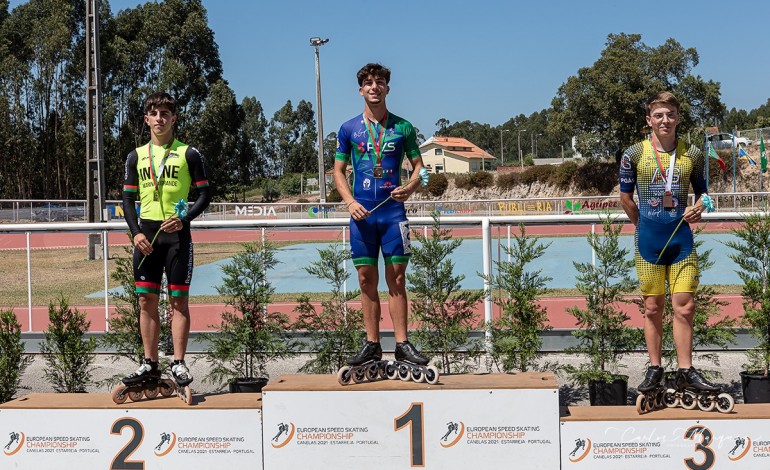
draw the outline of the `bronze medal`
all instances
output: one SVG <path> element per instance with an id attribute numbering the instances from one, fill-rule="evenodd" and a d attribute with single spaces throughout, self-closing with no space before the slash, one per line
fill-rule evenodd
<path id="1" fill-rule="evenodd" d="M 373 177 L 376 178 L 382 178 L 383 176 L 383 167 L 378 165 L 373 167 Z"/>
<path id="2" fill-rule="evenodd" d="M 158 202 L 159 200 L 159 192 L 156 188 L 153 192 L 153 201 Z"/>
<path id="3" fill-rule="evenodd" d="M 663 200 L 663 207 L 667 209 L 672 209 L 676 206 L 674 206 L 673 196 L 670 194 L 672 193 L 668 193 L 663 196 L 662 202 Z"/>

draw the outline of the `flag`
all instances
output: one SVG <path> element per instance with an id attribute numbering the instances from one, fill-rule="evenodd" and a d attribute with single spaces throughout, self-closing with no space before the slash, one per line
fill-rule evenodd
<path id="1" fill-rule="evenodd" d="M 767 170 L 767 160 L 766 156 L 765 147 L 762 134 L 760 134 L 760 154 L 761 168 L 762 172 L 768 171 Z"/>
<path id="2" fill-rule="evenodd" d="M 726 164 L 716 152 L 714 148 L 709 143 L 708 147 L 709 147 L 708 151 L 709 157 L 716 159 L 722 171 L 726 171 Z"/>
<path id="3" fill-rule="evenodd" d="M 752 159 L 748 153 L 746 152 L 744 148 L 740 147 L 739 146 L 739 150 L 738 154 L 739 158 L 743 158 L 745 157 L 751 165 L 756 165 L 757 163 L 756 161 Z"/>

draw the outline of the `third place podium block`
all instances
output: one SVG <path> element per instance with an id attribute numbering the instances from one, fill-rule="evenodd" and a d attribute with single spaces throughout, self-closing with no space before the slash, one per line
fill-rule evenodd
<path id="1" fill-rule="evenodd" d="M 278 378 L 263 389 L 263 431 L 265 468 L 270 470 L 303 468 L 324 469 L 386 469 L 420 467 L 430 469 L 505 468 L 512 466 L 530 469 L 553 469 L 559 467 L 559 414 L 557 381 L 553 373 L 524 373 L 516 375 L 496 374 L 442 376 L 436 385 L 388 380 L 341 386 L 333 375 L 289 375 Z"/>

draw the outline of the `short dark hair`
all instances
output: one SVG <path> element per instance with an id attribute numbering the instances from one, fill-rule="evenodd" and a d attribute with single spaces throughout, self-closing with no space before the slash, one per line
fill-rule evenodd
<path id="1" fill-rule="evenodd" d="M 382 78 L 386 81 L 386 85 L 390 81 L 391 71 L 386 67 L 378 63 L 368 63 L 358 71 L 357 78 L 359 86 L 362 86 L 364 80 L 370 75 L 374 76 L 376 78 Z"/>
<path id="2" fill-rule="evenodd" d="M 144 113 L 146 114 L 156 108 L 160 106 L 166 106 L 170 110 L 172 114 L 176 114 L 176 100 L 169 94 L 165 92 L 155 92 L 147 97 L 144 103 Z"/>
<path id="3" fill-rule="evenodd" d="M 662 91 L 655 94 L 649 97 L 645 104 L 645 111 L 648 116 L 653 105 L 658 104 L 664 104 L 672 106 L 676 108 L 677 112 L 680 111 L 680 104 L 677 98 L 670 92 L 666 91 Z"/>

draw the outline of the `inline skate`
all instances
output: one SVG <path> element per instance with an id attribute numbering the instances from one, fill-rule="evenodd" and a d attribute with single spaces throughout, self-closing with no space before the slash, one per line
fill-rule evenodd
<path id="1" fill-rule="evenodd" d="M 661 366 L 650 366 L 647 370 L 645 377 L 641 384 L 637 388 L 639 393 L 636 400 L 636 408 L 638 413 L 643 414 L 658 409 L 664 408 L 666 405 L 664 401 L 665 394 L 667 389 L 662 382 L 664 370 Z"/>
<path id="2" fill-rule="evenodd" d="M 667 407 L 680 407 L 689 410 L 697 408 L 703 411 L 711 411 L 716 408 L 718 412 L 729 413 L 734 409 L 734 398 L 727 393 L 722 392 L 722 388 L 706 380 L 693 366 L 687 369 L 678 369 L 675 380 L 676 389 L 670 388 L 665 392 L 664 401 Z"/>
<path id="3" fill-rule="evenodd" d="M 382 360 L 382 351 L 379 343 L 366 341 L 359 353 L 349 358 L 347 366 L 341 368 L 338 372 L 337 377 L 340 384 L 347 385 L 352 381 L 358 383 L 383 379 L 424 382 L 431 384 L 437 383 L 439 376 L 437 369 L 433 366 L 427 366 L 429 360 L 418 352 L 410 342 L 396 343 L 395 361 Z"/>
<path id="4" fill-rule="evenodd" d="M 177 396 L 189 405 L 192 405 L 193 401 L 192 393 L 189 384 L 193 382 L 193 377 L 183 360 L 175 360 L 171 370 L 172 376 L 176 385 Z"/>
<path id="5" fill-rule="evenodd" d="M 161 378 L 161 373 L 158 367 L 158 362 L 152 360 L 147 357 L 136 371 L 122 379 L 123 383 L 115 388 L 112 392 L 112 400 L 117 404 L 124 404 L 128 398 L 133 402 L 140 401 L 144 395 L 147 399 L 155 399 L 159 394 L 164 397 L 170 397 L 174 392 L 176 387 L 173 381 Z"/>

